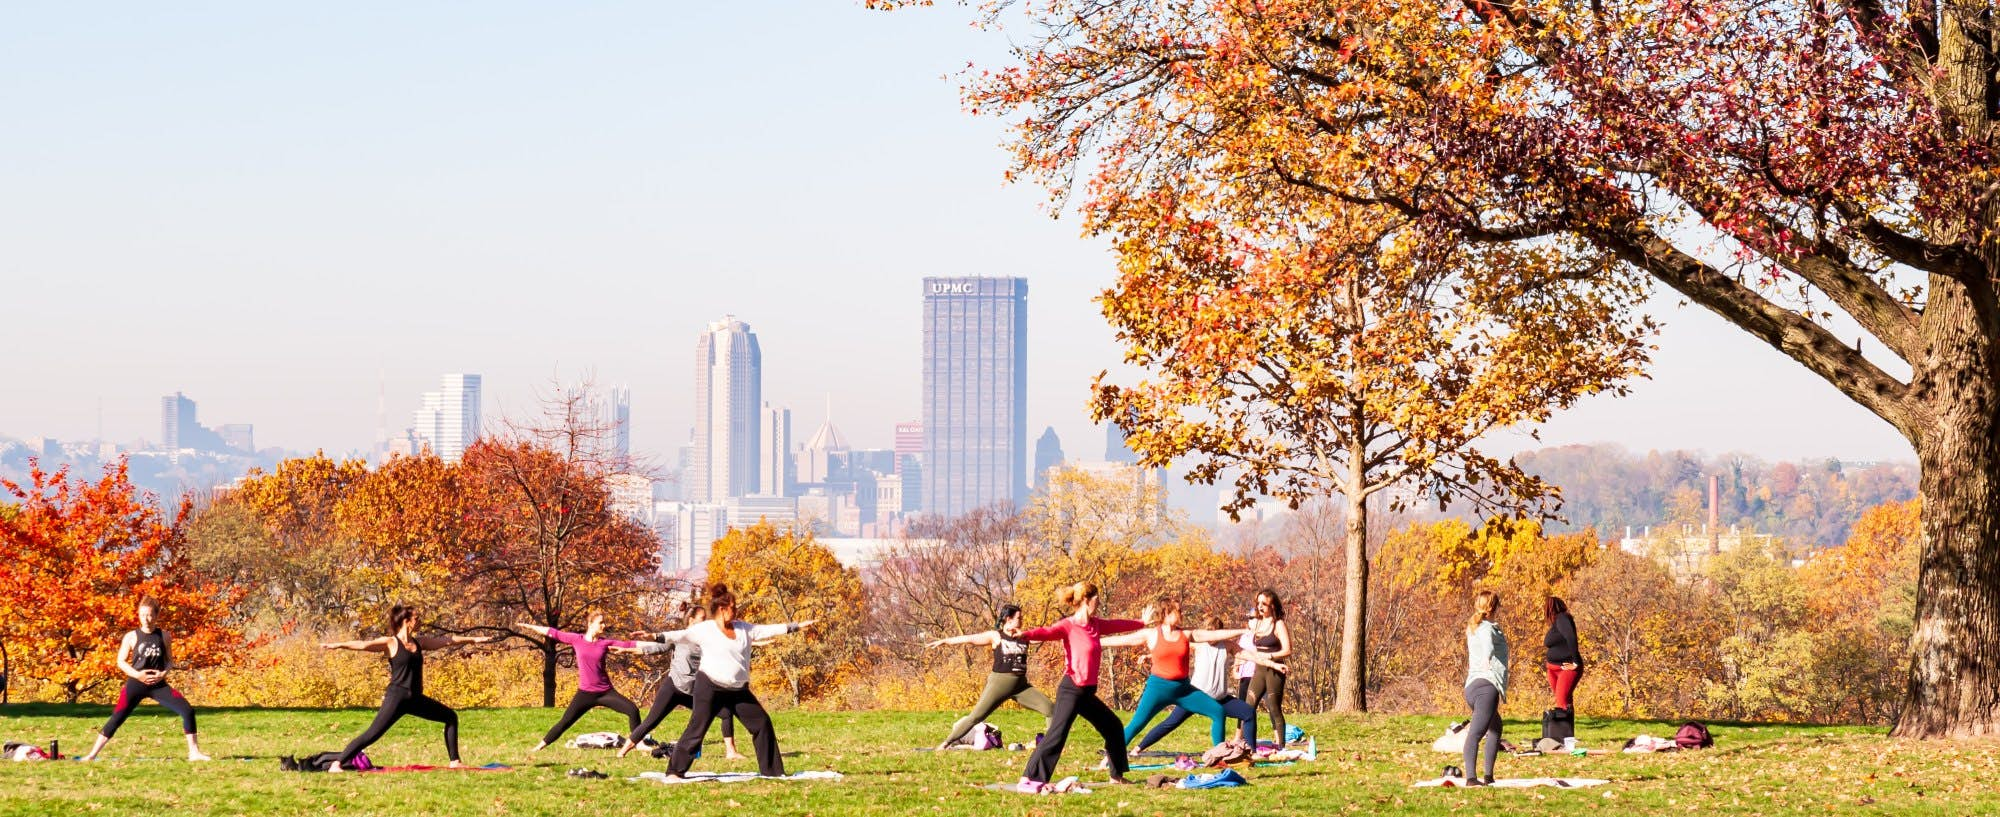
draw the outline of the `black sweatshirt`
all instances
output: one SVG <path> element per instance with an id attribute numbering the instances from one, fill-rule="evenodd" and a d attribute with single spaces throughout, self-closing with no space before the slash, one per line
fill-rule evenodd
<path id="1" fill-rule="evenodd" d="M 1573 617 L 1566 612 L 1557 615 L 1545 636 L 1546 662 L 1552 664 L 1575 663 L 1581 665 L 1580 647 Z"/>

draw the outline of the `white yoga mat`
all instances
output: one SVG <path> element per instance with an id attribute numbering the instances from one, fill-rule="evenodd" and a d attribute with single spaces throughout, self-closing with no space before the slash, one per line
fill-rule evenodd
<path id="1" fill-rule="evenodd" d="M 671 785 L 677 784 L 710 782 L 721 783 L 736 783 L 757 780 L 780 780 L 791 781 L 814 780 L 840 780 L 845 776 L 840 773 L 822 770 L 814 770 L 795 773 L 781 777 L 766 777 L 750 772 L 691 772 L 682 778 L 672 778 L 662 772 L 645 772 L 631 779 L 635 781 L 645 781 Z"/>

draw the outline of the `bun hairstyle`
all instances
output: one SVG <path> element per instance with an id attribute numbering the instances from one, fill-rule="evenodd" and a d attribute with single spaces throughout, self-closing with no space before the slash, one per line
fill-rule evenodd
<path id="1" fill-rule="evenodd" d="M 1058 600 L 1064 607 L 1076 608 L 1088 600 L 1097 598 L 1099 594 L 1099 589 L 1094 583 L 1082 581 L 1065 588 L 1058 594 Z"/>
<path id="2" fill-rule="evenodd" d="M 415 616 L 416 608 L 412 606 L 394 605 L 391 609 L 389 619 L 389 627 L 391 635 L 400 634 L 405 623 L 411 621 Z"/>
<path id="3" fill-rule="evenodd" d="M 721 609 L 726 607 L 734 609 L 737 601 L 725 583 L 715 583 L 708 588 L 706 609 L 711 618 L 715 617 Z"/>
<path id="4" fill-rule="evenodd" d="M 1021 613 L 1022 609 L 1017 605 L 1009 603 L 1003 605 L 997 610 L 994 629 L 998 630 L 1004 628 L 1007 621 L 1015 617 Z"/>
<path id="5" fill-rule="evenodd" d="M 1222 629 L 1224 625 L 1222 617 L 1218 615 L 1211 614 L 1204 617 L 1201 622 L 1202 628 L 1211 630 Z"/>
<path id="6" fill-rule="evenodd" d="M 1499 594 L 1492 590 L 1480 590 L 1473 599 L 1473 613 L 1466 628 L 1469 634 L 1482 623 L 1493 619 L 1500 602 Z"/>
<path id="7" fill-rule="evenodd" d="M 1177 614 L 1181 612 L 1180 604 L 1176 599 L 1163 595 L 1156 598 L 1151 604 L 1157 621 L 1162 623 L 1170 613 Z"/>

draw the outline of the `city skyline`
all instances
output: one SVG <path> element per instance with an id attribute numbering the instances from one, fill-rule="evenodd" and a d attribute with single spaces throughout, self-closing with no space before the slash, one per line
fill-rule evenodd
<path id="1" fill-rule="evenodd" d="M 23 8 L 0 38 L 0 70 L 21 80 L 0 88 L 0 102 L 21 113 L 0 148 L 34 160 L 0 165 L 0 270 L 19 309 L 0 334 L 16 352 L 1 357 L 0 436 L 128 443 L 157 436 L 160 394 L 196 394 L 205 415 L 255 424 L 258 446 L 365 454 L 378 436 L 377 391 L 387 391 L 389 417 L 408 417 L 440 371 L 482 372 L 489 419 L 533 417 L 535 394 L 588 373 L 632 387 L 633 449 L 664 460 L 684 444 L 693 416 L 682 359 L 686 335 L 730 311 L 756 324 L 772 349 L 765 400 L 802 410 L 832 396 L 853 445 L 883 448 L 921 406 L 917 356 L 907 351 L 921 318 L 899 300 L 926 274 L 1013 275 L 1031 269 L 1029 428 L 1053 426 L 1065 441 L 1097 438 L 1086 408 L 1092 376 L 1132 377 L 1092 300 L 1115 273 L 1104 241 L 1080 238 L 1075 218 L 1043 208 L 1045 191 L 1004 184 L 1003 120 L 965 116 L 949 75 L 977 55 L 1000 55 L 1007 43 L 938 14 L 877 15 L 839 3 L 795 3 L 782 8 L 492 9 L 481 17 L 482 38 L 459 38 L 460 14 L 432 5 L 298 21 L 296 10 L 247 4 L 92 15 L 57 6 Z M 1650 374 L 1627 398 L 1595 397 L 1550 422 L 1539 441 L 1511 432 L 1489 443 L 1498 454 L 1558 443 L 1615 442 L 1637 450 L 1682 448 L 1783 458 L 1913 459 L 1908 446 L 1885 425 L 1776 353 L 1665 292 L 1649 305 L 1667 323 Z M 730 39 L 770 43 L 767 63 L 696 87 L 670 81 L 720 61 Z M 798 75 L 822 77 L 824 93 L 781 107 Z M 791 138 L 799 116 L 840 124 Z M 352 42 L 371 42 L 369 60 L 354 60 Z M 512 55 L 547 54 L 531 66 Z"/>

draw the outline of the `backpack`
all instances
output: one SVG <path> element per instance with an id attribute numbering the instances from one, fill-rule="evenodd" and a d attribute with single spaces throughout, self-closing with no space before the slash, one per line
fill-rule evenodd
<path id="1" fill-rule="evenodd" d="M 1187 776 L 1180 781 L 1179 787 L 1183 789 L 1204 789 L 1243 786 L 1247 784 L 1247 780 L 1235 770 L 1226 768 L 1216 772 L 1205 774 L 1198 774 Z"/>
<path id="2" fill-rule="evenodd" d="M 1684 749 L 1709 748 L 1714 742 L 1709 730 L 1699 722 L 1690 721 L 1683 724 L 1676 733 L 1673 740 L 1678 747 Z"/>
<path id="3" fill-rule="evenodd" d="M 4 747 L 0 747 L 0 758 L 12 761 L 40 761 L 53 759 L 52 753 L 32 744 L 15 742 L 6 742 Z"/>
<path id="4" fill-rule="evenodd" d="M 1560 708 L 1552 708 L 1543 712 L 1541 737 L 1545 739 L 1552 739 L 1559 743 L 1565 739 L 1574 737 L 1574 718 L 1572 710 Z"/>
<path id="5" fill-rule="evenodd" d="M 999 728 L 990 723 L 983 722 L 973 727 L 964 738 L 960 739 L 960 745 L 967 746 L 974 750 L 988 750 L 1001 748 L 1005 744 L 1002 732 Z"/>
<path id="6" fill-rule="evenodd" d="M 1214 746 L 1204 752 L 1200 759 L 1201 766 L 1220 767 L 1250 761 L 1253 756 L 1253 751 L 1247 742 L 1236 736 Z"/>

